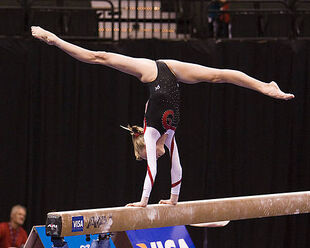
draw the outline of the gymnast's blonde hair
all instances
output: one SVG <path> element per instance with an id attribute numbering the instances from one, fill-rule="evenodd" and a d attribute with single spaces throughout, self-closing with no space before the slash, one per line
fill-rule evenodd
<path id="1" fill-rule="evenodd" d="M 135 126 L 130 126 L 128 123 L 127 127 L 121 126 L 120 124 L 120 127 L 130 132 L 130 136 L 131 134 L 134 149 L 134 153 L 136 158 L 136 160 L 142 160 L 142 159 L 139 153 L 145 146 L 144 137 L 144 129 L 141 127 L 134 125 Z"/>

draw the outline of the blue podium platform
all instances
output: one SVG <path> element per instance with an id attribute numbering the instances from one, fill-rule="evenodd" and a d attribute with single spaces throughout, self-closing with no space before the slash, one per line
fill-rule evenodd
<path id="1" fill-rule="evenodd" d="M 193 248 L 195 247 L 189 235 L 185 226 L 166 227 L 158 228 L 135 230 L 113 233 L 110 239 L 99 241 L 99 235 L 90 235 L 90 239 L 86 240 L 86 235 L 82 235 L 63 237 L 66 244 L 65 246 L 58 246 L 52 243 L 50 236 L 46 236 L 45 231 L 45 226 L 34 226 L 26 243 L 24 248 L 50 248 L 54 247 L 73 248 Z"/>

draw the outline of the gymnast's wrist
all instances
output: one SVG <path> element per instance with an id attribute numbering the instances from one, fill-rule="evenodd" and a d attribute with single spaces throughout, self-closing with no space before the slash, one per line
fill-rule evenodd
<path id="1" fill-rule="evenodd" d="M 178 194 L 171 194 L 170 199 L 171 203 L 175 205 L 176 204 L 177 204 L 179 196 Z"/>
<path id="2" fill-rule="evenodd" d="M 149 197 L 142 196 L 141 199 L 141 201 L 140 202 L 144 205 L 146 206 L 148 203 Z"/>

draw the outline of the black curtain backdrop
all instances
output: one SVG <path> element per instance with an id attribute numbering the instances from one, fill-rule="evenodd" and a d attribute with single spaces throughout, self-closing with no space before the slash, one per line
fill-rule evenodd
<path id="1" fill-rule="evenodd" d="M 103 66 L 85 64 L 75 60 L 58 49 L 31 39 L 11 39 L 0 39 L 0 189 L 0 221 L 8 220 L 11 206 L 17 203 L 24 204 L 29 209 L 25 226 L 28 233 L 33 225 L 44 224 L 46 215 L 49 211 L 87 209 L 120 206 L 140 199 L 147 163 L 135 161 L 130 136 L 119 125 L 142 124 L 145 103 L 148 97 L 147 88 L 134 77 Z M 310 190 L 310 164 L 310 114 L 309 90 L 310 76 L 310 41 L 222 41 L 175 41 L 141 40 L 116 43 L 92 42 L 73 42 L 88 49 L 110 51 L 136 57 L 144 57 L 152 59 L 169 58 L 220 68 L 238 69 L 264 81 L 276 80 L 282 89 L 296 94 L 296 99 L 289 101 L 279 101 L 246 89 L 226 84 L 211 84 L 181 85 L 182 107 L 182 118 L 176 134 L 183 170 L 183 179 L 180 200 L 193 200 Z M 310 246 L 310 217 L 305 215 L 236 221 L 223 228 L 203 229 L 188 228 L 197 247 L 202 247 L 204 238 L 208 235 L 208 247 L 306 248 Z M 151 195 L 150 203 L 155 203 L 164 198 L 168 198 L 170 193 L 170 160 L 166 157 L 159 160 L 156 182 Z"/>

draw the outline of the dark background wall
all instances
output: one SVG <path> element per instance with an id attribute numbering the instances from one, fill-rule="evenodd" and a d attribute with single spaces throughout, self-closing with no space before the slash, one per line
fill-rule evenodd
<path id="1" fill-rule="evenodd" d="M 133 77 L 102 66 L 84 64 L 73 59 L 58 49 L 30 39 L 11 39 L 0 40 L 0 202 L 0 221 L 8 220 L 11 205 L 18 203 L 23 204 L 29 209 L 25 227 L 29 232 L 33 225 L 44 224 L 46 213 L 50 211 L 84 209 L 118 206 L 139 200 L 146 171 L 145 162 L 138 162 L 134 160 L 130 137 L 119 125 L 142 124 L 144 105 L 148 97 L 147 89 Z M 79 42 L 74 43 L 90 49 L 116 52 L 136 57 L 159 58 L 172 58 L 213 67 L 237 69 L 267 82 L 275 79 L 283 90 L 295 93 L 296 99 L 287 102 L 272 99 L 249 90 L 226 84 L 216 85 L 205 83 L 181 86 L 182 106 L 182 118 L 176 135 L 184 174 L 180 200 L 191 200 L 309 190 L 310 166 L 310 126 L 309 103 L 310 63 L 309 41 L 227 41 L 223 42 L 209 41 L 172 41 L 145 40 L 141 41 L 123 41 L 119 43 Z M 310 221 L 308 214 L 295 216 L 236 221 L 223 228 L 207 230 L 188 228 L 197 247 L 201 247 L 204 237 L 207 232 L 209 247 L 310 247 L 309 229 Z M 165 157 L 159 160 L 159 170 L 149 203 L 157 203 L 160 199 L 169 197 L 170 174 L 169 159 Z"/>

